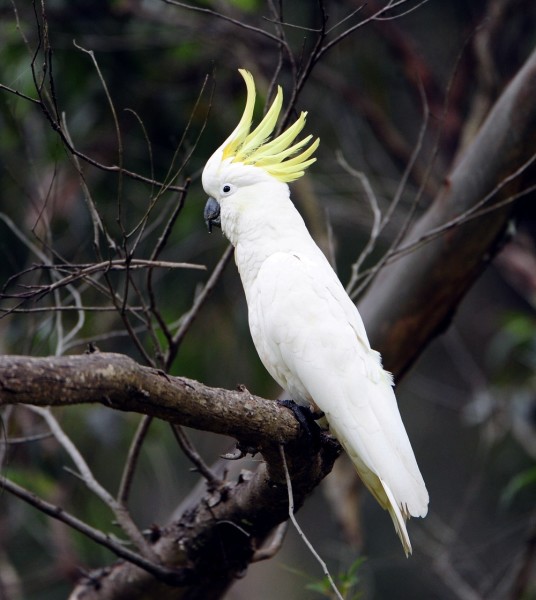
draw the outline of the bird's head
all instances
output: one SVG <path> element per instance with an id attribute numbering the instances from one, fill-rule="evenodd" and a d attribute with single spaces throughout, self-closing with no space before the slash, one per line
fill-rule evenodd
<path id="1" fill-rule="evenodd" d="M 319 138 L 311 143 L 311 134 L 294 144 L 294 141 L 304 127 L 306 120 L 306 112 L 302 112 L 297 120 L 286 131 L 271 140 L 282 107 L 283 93 L 279 86 L 275 99 L 264 117 L 256 128 L 251 132 L 252 120 L 256 94 L 254 81 L 251 73 L 243 69 L 238 69 L 247 86 L 247 97 L 244 112 L 237 126 L 231 134 L 209 159 L 203 171 L 202 178 L 203 187 L 209 198 L 205 207 L 205 220 L 210 231 L 213 225 L 221 226 L 222 213 L 225 205 L 234 203 L 242 209 L 247 202 L 259 201 L 258 189 L 253 189 L 252 186 L 281 186 L 302 176 L 306 168 L 317 159 L 311 157 L 319 145 Z"/>

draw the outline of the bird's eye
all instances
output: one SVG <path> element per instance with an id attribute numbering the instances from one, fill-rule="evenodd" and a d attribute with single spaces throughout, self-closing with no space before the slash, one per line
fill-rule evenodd
<path id="1" fill-rule="evenodd" d="M 222 189 L 222 193 L 227 194 L 231 192 L 232 190 L 232 186 L 229 184 L 224 184 L 221 189 Z"/>

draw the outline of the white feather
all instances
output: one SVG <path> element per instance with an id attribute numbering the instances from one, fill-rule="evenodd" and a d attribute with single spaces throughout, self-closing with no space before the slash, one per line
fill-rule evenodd
<path id="1" fill-rule="evenodd" d="M 274 378 L 300 403 L 312 402 L 324 413 L 333 433 L 345 448 L 364 482 L 382 506 L 390 512 L 405 549 L 410 548 L 403 517 L 423 516 L 427 513 L 428 495 L 399 412 L 389 374 L 382 369 L 378 353 L 370 349 L 359 315 L 353 303 L 347 304 L 347 296 L 327 262 L 311 260 L 299 254 L 277 253 L 265 260 L 248 294 L 250 326 L 255 345 L 264 364 Z"/>

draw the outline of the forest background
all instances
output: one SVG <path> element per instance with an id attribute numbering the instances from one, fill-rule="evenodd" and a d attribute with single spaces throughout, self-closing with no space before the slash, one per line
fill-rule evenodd
<path id="1" fill-rule="evenodd" d="M 112 583 L 118 548 L 128 548 L 155 565 L 148 543 L 200 503 L 205 485 L 197 471 L 216 464 L 203 478 L 219 485 L 225 467 L 233 483 L 274 453 L 232 461 L 218 458 L 253 438 L 238 407 L 241 393 L 276 400 L 281 392 L 262 367 L 249 336 L 245 298 L 226 242 L 218 231 L 208 236 L 202 215 L 205 198 L 199 175 L 207 159 L 234 127 L 243 111 L 244 90 L 238 67 L 252 71 L 259 87 L 259 117 L 276 84 L 283 85 L 289 115 L 308 110 L 307 132 L 322 138 L 316 164 L 291 189 L 297 206 L 361 310 L 372 341 L 396 376 L 399 405 L 431 496 L 429 517 L 409 523 L 415 554 L 406 561 L 388 517 L 362 489 L 343 456 L 315 491 L 330 467 L 324 465 L 314 484 L 297 489 L 298 521 L 347 598 L 535 599 L 536 397 L 536 232 L 534 207 L 536 134 L 536 6 L 528 0 L 332 2 L 238 0 L 190 3 L 151 0 L 4 2 L 0 2 L 0 387 L 1 430 L 0 447 L 0 598 L 56 599 L 90 590 L 93 598 L 117 598 L 124 588 Z M 215 561 L 225 574 L 213 596 L 197 590 L 198 597 L 305 599 L 332 595 L 320 566 L 292 526 L 270 561 L 231 560 L 229 548 Z M 144 407 L 125 381 L 109 405 L 83 386 L 101 356 L 119 369 L 111 352 L 126 355 L 153 373 L 191 378 L 204 385 L 191 392 L 233 412 L 233 428 L 210 414 Z M 284 409 L 258 415 L 289 441 L 299 436 Z M 65 510 L 93 529 L 87 536 L 43 512 L 46 505 Z M 165 571 L 153 571 L 138 589 L 155 597 Z M 72 368 L 80 396 L 71 401 L 63 369 Z M 111 550 L 95 538 L 94 532 L 113 532 Z M 29 388 L 15 390 L 8 381 L 14 372 Z M 43 358 L 43 362 L 10 362 L 12 356 Z M 195 583 L 164 590 L 187 590 L 194 597 Z M 45 404 L 73 404 L 48 412 Z M 38 502 L 18 492 L 35 492 Z M 131 546 L 115 542 L 127 536 Z"/>

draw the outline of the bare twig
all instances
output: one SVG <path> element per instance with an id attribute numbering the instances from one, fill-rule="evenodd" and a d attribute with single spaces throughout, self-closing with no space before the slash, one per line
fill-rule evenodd
<path id="1" fill-rule="evenodd" d="M 248 24 L 242 21 L 235 19 L 211 9 L 191 5 L 175 0 L 162 0 L 164 3 L 187 9 L 191 11 L 201 13 L 218 18 L 231 23 L 241 28 L 261 35 L 273 41 L 279 43 L 280 41 L 278 37 L 260 28 Z"/>
<path id="2" fill-rule="evenodd" d="M 143 416 L 139 424 L 130 446 L 128 455 L 124 466 L 117 496 L 117 500 L 121 505 L 126 506 L 129 496 L 132 482 L 143 443 L 153 420 L 151 416 Z"/>
<path id="3" fill-rule="evenodd" d="M 337 587 L 325 563 L 306 536 L 296 520 L 294 513 L 294 502 L 292 488 L 292 484 L 286 460 L 284 447 L 281 443 L 279 446 L 281 459 L 283 464 L 288 493 L 289 511 L 289 517 L 298 533 L 315 558 L 321 566 L 325 576 L 326 576 L 335 595 L 340 600 L 344 600 Z"/>
<path id="4" fill-rule="evenodd" d="M 120 259 L 118 260 L 111 260 L 85 265 L 57 265 L 51 264 L 39 265 L 35 265 L 29 270 L 42 269 L 54 269 L 58 271 L 76 271 L 69 275 L 48 285 L 32 285 L 26 286 L 30 291 L 12 296 L 17 298 L 24 297 L 32 297 L 40 295 L 48 294 L 77 280 L 82 279 L 99 272 L 122 271 L 142 269 L 164 268 L 169 269 L 183 269 L 206 270 L 206 266 L 198 264 L 163 261 L 156 261 L 141 259 Z M 3 297 L 9 297 L 5 292 Z"/>
<path id="5" fill-rule="evenodd" d="M 406 216 L 404 223 L 397 233 L 388 250 L 375 266 L 359 287 L 356 287 L 359 277 L 357 270 L 352 267 L 352 275 L 351 280 L 347 287 L 348 292 L 354 300 L 364 290 L 373 277 L 375 273 L 379 272 L 383 266 L 388 260 L 393 251 L 397 248 L 406 234 L 421 200 L 424 189 L 433 164 L 432 161 L 419 189 L 412 202 L 411 208 Z M 428 105 L 423 86 L 419 84 L 419 89 L 421 97 L 423 117 L 417 140 L 411 155 L 398 184 L 394 197 L 389 206 L 378 227 L 378 231 L 375 238 L 383 231 L 390 221 L 395 211 L 399 204 L 411 173 L 414 168 L 423 144 L 428 122 Z M 358 267 L 362 262 L 360 258 L 358 258 Z"/>
<path id="6" fill-rule="evenodd" d="M 366 258 L 373 250 L 381 230 L 382 217 L 378 202 L 369 180 L 365 173 L 353 169 L 347 162 L 340 151 L 337 155 L 337 160 L 348 173 L 358 179 L 363 187 L 364 191 L 373 215 L 373 222 L 367 243 L 361 252 L 358 258 L 352 265 L 351 276 L 345 290 L 350 294 L 358 280 L 361 266 Z"/>
<path id="7" fill-rule="evenodd" d="M 46 422 L 54 436 L 58 441 L 76 465 L 81 479 L 87 487 L 101 499 L 113 512 L 120 526 L 140 550 L 145 557 L 154 562 L 158 562 L 158 558 L 153 550 L 134 523 L 125 507 L 119 504 L 111 494 L 100 485 L 93 475 L 89 467 L 76 446 L 63 430 L 56 419 L 48 409 L 32 406 L 30 409 L 40 415 Z"/>
<path id="8" fill-rule="evenodd" d="M 116 306 L 92 306 L 88 305 L 76 306 L 71 306 L 47 306 L 28 308 L 4 308 L 0 307 L 0 312 L 12 314 L 17 314 L 26 313 L 24 314 L 41 313 L 66 312 L 78 311 L 82 310 L 86 312 L 116 312 Z M 145 309 L 143 307 L 135 306 L 129 306 L 129 312 L 140 312 Z M 72 347 L 72 344 L 66 344 L 65 349 Z M 78 339 L 77 344 L 82 343 Z"/>
<path id="9" fill-rule="evenodd" d="M 431 563 L 433 569 L 441 580 L 453 594 L 456 599 L 461 600 L 484 600 L 478 591 L 470 585 L 456 568 L 449 553 L 449 545 L 444 539 L 439 541 L 424 531 L 422 527 L 415 531 L 415 536 L 421 550 L 427 554 L 432 559 Z M 443 534 L 450 535 L 448 528 Z"/>
<path id="10" fill-rule="evenodd" d="M 512 179 L 509 175 L 505 180 L 497 185 L 487 196 L 478 201 L 477 206 L 471 208 L 443 224 L 431 229 L 415 241 L 402 245 L 391 252 L 386 262 L 390 263 L 399 258 L 412 252 L 443 235 L 450 230 L 454 229 L 471 221 L 498 210 L 512 204 L 516 201 L 536 191 L 536 184 L 530 186 L 495 203 L 482 207 L 485 204 L 491 199 Z M 520 173 L 515 173 L 516 178 Z"/>
<path id="11" fill-rule="evenodd" d="M 186 194 L 186 190 L 189 184 L 189 179 L 186 184 L 185 192 L 180 194 L 178 201 L 172 214 L 167 222 L 163 232 L 156 244 L 151 255 L 151 260 L 156 260 L 166 245 L 174 225 L 184 205 Z M 172 344 L 172 334 L 165 320 L 158 309 L 153 286 L 152 269 L 147 273 L 147 289 L 150 301 L 150 310 L 155 316 L 169 344 Z"/>
<path id="12" fill-rule="evenodd" d="M 16 96 L 40 106 L 40 101 L 29 96 L 19 91 L 4 84 L 0 84 L 0 90 L 3 90 L 15 95 L 17 95 Z"/>
<path id="13" fill-rule="evenodd" d="M 78 519 L 60 507 L 44 500 L 0 474 L 0 487 L 53 518 L 63 522 L 99 544 L 107 548 L 117 556 L 130 562 L 150 573 L 159 580 L 167 582 L 172 585 L 184 584 L 188 576 L 188 569 L 169 569 L 142 556 L 126 548 L 122 542 L 116 541 L 110 536 L 90 526 L 86 523 Z"/>
<path id="14" fill-rule="evenodd" d="M 169 346 L 165 361 L 166 369 L 169 369 L 178 351 L 180 345 L 183 339 L 199 312 L 204 303 L 215 287 L 232 255 L 234 250 L 233 246 L 229 244 L 223 254 L 201 292 L 197 295 L 191 308 L 181 319 L 179 328 L 173 337 L 172 342 Z"/>
<path id="15" fill-rule="evenodd" d="M 4 439 L 0 438 L 0 445 L 19 445 L 43 440 L 52 437 L 53 433 L 49 432 L 44 433 L 31 435 L 20 437 L 12 437 Z"/>
<path id="16" fill-rule="evenodd" d="M 122 216 L 122 200 L 123 148 L 123 144 L 121 131 L 117 114 L 113 100 L 104 77 L 101 71 L 93 51 L 84 48 L 77 43 L 75 39 L 72 44 L 78 49 L 86 54 L 90 57 L 102 86 L 112 115 L 116 134 L 118 158 L 118 175 L 117 210 L 118 208 L 117 221 L 124 236 L 125 232 Z"/>
<path id="17" fill-rule="evenodd" d="M 393 20 L 407 15 L 413 12 L 429 1 L 430 0 L 422 0 L 415 5 L 405 10 L 394 15 L 387 15 L 381 14 L 375 17 L 375 20 Z M 392 4 L 400 4 L 400 2 Z"/>
<path id="18" fill-rule="evenodd" d="M 189 439 L 184 430 L 179 424 L 171 424 L 171 427 L 176 440 L 185 454 L 195 466 L 195 470 L 201 474 L 206 480 L 210 489 L 215 489 L 221 486 L 223 482 L 208 466 L 203 460 Z"/>
<path id="19" fill-rule="evenodd" d="M 116 244 L 107 231 L 103 223 L 92 196 L 86 181 L 78 156 L 71 153 L 71 159 L 78 173 L 81 187 L 84 197 L 91 219 L 93 226 L 93 244 L 94 250 L 98 258 L 102 260 L 99 244 L 99 232 L 102 232 L 105 237 L 108 247 L 114 251 L 116 248 Z M 62 115 L 62 125 L 67 139 L 72 146 L 72 140 L 66 123 L 65 112 Z"/>
<path id="20" fill-rule="evenodd" d="M 319 59 L 330 50 L 337 45 L 344 39 L 371 21 L 378 20 L 390 10 L 404 4 L 408 0 L 390 0 L 387 4 L 373 11 L 369 16 L 342 32 L 336 37 L 325 44 L 320 50 L 318 54 L 318 59 Z"/>

